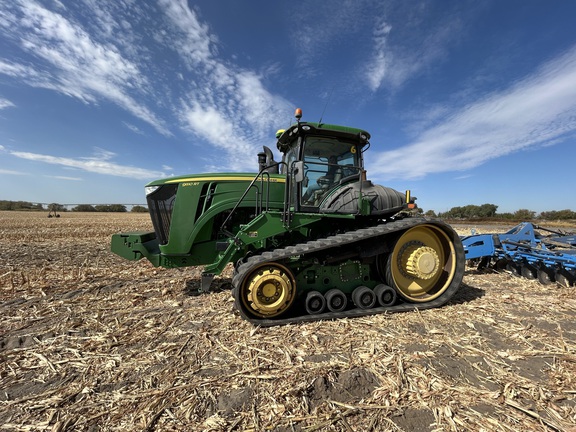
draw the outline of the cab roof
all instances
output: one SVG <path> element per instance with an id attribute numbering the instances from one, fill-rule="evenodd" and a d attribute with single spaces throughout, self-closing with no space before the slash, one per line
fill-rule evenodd
<path id="1" fill-rule="evenodd" d="M 301 122 L 295 125 L 291 125 L 289 128 L 282 132 L 278 139 L 278 147 L 281 151 L 284 148 L 298 136 L 311 135 L 333 136 L 337 138 L 342 138 L 349 139 L 358 143 L 361 147 L 367 144 L 370 138 L 370 134 L 366 131 L 361 129 L 338 125 L 309 122 Z"/>

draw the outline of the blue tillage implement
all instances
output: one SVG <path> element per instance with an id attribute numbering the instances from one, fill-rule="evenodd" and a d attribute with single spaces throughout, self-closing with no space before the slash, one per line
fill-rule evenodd
<path id="1" fill-rule="evenodd" d="M 517 275 L 532 279 L 538 278 L 541 283 L 546 284 L 556 282 L 566 287 L 573 286 L 576 282 L 576 235 L 555 231 L 537 226 L 529 222 L 523 222 L 503 234 L 478 234 L 462 237 L 462 241 L 466 259 L 478 261 L 480 269 L 490 266 L 497 270 L 507 270 Z M 539 232 L 548 233 L 544 235 Z"/>

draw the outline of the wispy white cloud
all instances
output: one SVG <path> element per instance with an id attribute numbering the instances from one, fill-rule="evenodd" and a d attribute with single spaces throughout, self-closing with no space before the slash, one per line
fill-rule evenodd
<path id="1" fill-rule="evenodd" d="M 473 175 L 469 174 L 466 175 L 458 176 L 453 179 L 455 180 L 462 180 L 473 177 Z"/>
<path id="2" fill-rule="evenodd" d="M 417 75 L 427 68 L 445 57 L 449 47 L 458 43 L 459 38 L 455 36 L 462 32 L 465 16 L 461 13 L 454 13 L 447 7 L 445 13 L 435 20 L 429 19 L 432 3 L 422 2 L 416 4 L 399 1 L 380 2 L 375 9 L 372 36 L 372 52 L 363 68 L 367 84 L 371 91 L 376 91 L 383 87 L 394 90 L 403 86 L 405 82 Z"/>
<path id="3" fill-rule="evenodd" d="M 166 46 L 173 46 L 180 55 L 187 63 L 188 67 L 191 68 L 198 64 L 210 65 L 213 61 L 213 43 L 217 39 L 209 33 L 208 26 L 200 22 L 195 12 L 189 8 L 187 0 L 159 0 L 159 4 L 163 9 L 170 22 L 175 26 L 176 34 L 171 34 L 167 35 L 160 33 L 161 37 L 170 38 Z"/>
<path id="4" fill-rule="evenodd" d="M 148 169 L 117 164 L 110 160 L 116 155 L 111 152 L 101 149 L 97 149 L 93 156 L 82 158 L 77 158 L 61 157 L 49 155 L 28 152 L 14 151 L 9 151 L 9 154 L 18 158 L 76 169 L 99 174 L 117 176 L 145 180 L 163 177 L 166 175 L 162 172 L 156 171 L 152 171 Z"/>
<path id="5" fill-rule="evenodd" d="M 367 66 L 366 75 L 369 87 L 374 91 L 378 89 L 387 75 L 390 61 L 387 51 L 387 38 L 392 29 L 390 25 L 383 20 L 381 20 L 376 26 L 374 30 L 374 56 Z"/>
<path id="6" fill-rule="evenodd" d="M 15 107 L 15 104 L 8 100 L 3 98 L 0 98 L 0 109 L 10 108 L 11 107 Z"/>
<path id="7" fill-rule="evenodd" d="M 60 180 L 71 181 L 83 181 L 83 179 L 78 177 L 59 176 L 55 176 L 47 175 L 44 177 L 52 178 Z"/>
<path id="8" fill-rule="evenodd" d="M 268 91 L 263 84 L 263 77 L 251 71 L 243 70 L 221 60 L 216 56 L 215 37 L 210 34 L 208 27 L 200 23 L 195 13 L 187 7 L 184 0 L 174 1 L 160 1 L 168 19 L 177 32 L 172 35 L 170 46 L 182 60 L 189 70 L 202 69 L 205 73 L 196 76 L 195 82 L 186 89 L 180 103 L 174 110 L 183 128 L 195 134 L 224 152 L 219 152 L 214 162 L 207 161 L 206 169 L 223 169 L 240 170 L 254 168 L 255 160 L 246 158 L 246 155 L 256 155 L 257 143 L 267 142 L 270 138 L 275 125 L 291 105 L 285 99 Z"/>
<path id="9" fill-rule="evenodd" d="M 162 134 L 171 135 L 162 121 L 144 105 L 137 102 L 134 96 L 146 91 L 150 85 L 137 64 L 123 56 L 113 42 L 98 42 L 77 22 L 56 12 L 52 12 L 33 0 L 15 0 L 20 13 L 4 14 L 0 24 L 3 35 L 17 43 L 24 51 L 42 61 L 37 61 L 34 67 L 27 65 L 4 61 L 0 62 L 0 72 L 26 81 L 29 85 L 46 88 L 77 98 L 86 103 L 97 103 L 100 97 L 115 103 L 156 128 Z"/>
<path id="10" fill-rule="evenodd" d="M 340 93 L 344 89 L 351 94 L 366 93 L 366 88 L 373 92 L 384 89 L 394 91 L 404 86 L 407 81 L 425 71 L 446 57 L 448 49 L 457 44 L 467 18 L 477 6 L 467 0 L 465 8 L 460 1 L 457 6 L 442 5 L 443 14 L 436 13 L 434 2 L 420 1 L 406 2 L 402 0 L 340 0 L 326 13 L 303 14 L 293 26 L 293 43 L 298 53 L 298 72 L 307 76 L 319 75 L 325 58 L 329 61 L 343 52 L 347 52 L 339 65 L 325 80 L 339 83 Z M 349 41 L 355 41 L 354 50 L 348 47 Z M 350 80 L 351 75 L 360 79 Z"/>
<path id="11" fill-rule="evenodd" d="M 547 63 L 534 73 L 503 91 L 488 95 L 484 98 L 452 111 L 445 120 L 426 130 L 407 146 L 375 155 L 368 164 L 372 174 L 384 178 L 415 179 L 433 173 L 471 169 L 491 159 L 536 146 L 558 142 L 576 131 L 576 46 L 561 56 Z"/>
<path id="12" fill-rule="evenodd" d="M 0 169 L 0 174 L 13 175 L 20 175 L 18 176 L 25 175 L 30 175 L 30 173 L 17 171 L 12 170 Z"/>
<path id="13" fill-rule="evenodd" d="M 78 99 L 87 104 L 113 103 L 150 125 L 166 136 L 172 135 L 174 128 L 181 128 L 198 136 L 220 151 L 215 159 L 232 170 L 253 166 L 237 156 L 243 151 L 254 151 L 256 142 L 269 139 L 275 126 L 291 105 L 265 88 L 263 75 L 244 69 L 218 56 L 218 38 L 186 0 L 160 0 L 156 3 L 146 2 L 91 0 L 50 5 L 33 0 L 14 0 L 14 6 L 0 10 L 0 35 L 25 54 L 18 57 L 0 58 L 0 73 L 33 86 L 52 90 Z M 137 133 L 142 133 L 142 129 L 124 121 L 125 126 Z M 220 134 L 207 128 L 218 121 Z M 24 62 L 21 58 L 30 58 L 30 62 Z"/>
<path id="14" fill-rule="evenodd" d="M 13 77 L 19 77 L 25 79 L 37 78 L 38 74 L 32 66 L 28 66 L 0 59 L 0 73 Z"/>
<path id="15" fill-rule="evenodd" d="M 215 108 L 210 106 L 203 106 L 196 103 L 184 109 L 185 120 L 189 125 L 190 129 L 206 140 L 226 151 L 228 155 L 235 155 L 235 157 L 229 156 L 229 161 L 221 160 L 216 163 L 219 164 L 227 163 L 230 168 L 234 170 L 240 170 L 249 164 L 245 157 L 246 154 L 254 154 L 253 145 L 235 134 L 234 123 L 233 119 L 225 116 Z M 210 170 L 217 169 L 218 165 L 208 163 L 206 167 Z"/>
<path id="16" fill-rule="evenodd" d="M 372 0 L 344 0 L 332 3 L 329 10 L 322 13 L 304 13 L 291 23 L 292 35 L 292 42 L 297 53 L 297 67 L 293 71 L 308 78 L 321 73 L 321 64 L 341 49 L 342 45 L 365 31 L 370 22 L 369 15 L 374 11 L 370 4 Z M 342 69 L 349 73 L 346 62 L 342 61 Z M 321 10 L 326 7 L 322 2 Z M 332 72 L 336 74 L 337 70 Z"/>
<path id="17" fill-rule="evenodd" d="M 144 135 L 144 133 L 141 129 L 134 125 L 130 123 L 123 121 L 122 123 L 131 131 L 140 135 Z"/>

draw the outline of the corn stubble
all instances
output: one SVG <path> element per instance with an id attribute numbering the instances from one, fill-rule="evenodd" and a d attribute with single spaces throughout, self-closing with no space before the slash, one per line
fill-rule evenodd
<path id="1" fill-rule="evenodd" d="M 127 262 L 109 252 L 110 235 L 122 231 L 152 229 L 147 214 L 63 213 L 61 218 L 47 218 L 45 213 L 0 212 L 0 430 L 85 430 L 160 431 L 183 430 L 216 431 L 246 430 L 305 431 L 337 430 L 356 431 L 459 431 L 576 430 L 576 290 L 516 278 L 507 273 L 480 273 L 468 267 L 462 288 L 446 307 L 427 311 L 293 325 L 263 329 L 251 326 L 235 313 L 229 290 L 231 268 L 215 281 L 222 291 L 194 298 L 190 293 L 200 284 L 200 269 L 156 269 L 146 262 Z"/>

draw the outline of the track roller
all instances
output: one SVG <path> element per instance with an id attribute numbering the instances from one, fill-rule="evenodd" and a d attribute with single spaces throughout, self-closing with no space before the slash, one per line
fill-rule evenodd
<path id="1" fill-rule="evenodd" d="M 397 292 L 391 287 L 383 284 L 379 284 L 374 288 L 374 292 L 377 300 L 380 305 L 384 307 L 391 306 L 395 304 L 397 299 Z"/>
<path id="2" fill-rule="evenodd" d="M 325 296 L 327 307 L 331 312 L 340 312 L 345 310 L 347 305 L 347 298 L 345 294 L 341 291 L 337 289 L 331 289 L 325 293 Z"/>
<path id="3" fill-rule="evenodd" d="M 360 308 L 365 309 L 369 309 L 375 306 L 377 299 L 374 291 L 369 288 L 365 286 L 359 286 L 353 291 L 352 295 L 352 299 L 355 305 Z"/>
<path id="4" fill-rule="evenodd" d="M 308 314 L 317 314 L 321 313 L 325 310 L 327 302 L 325 298 L 320 292 L 316 291 L 311 291 L 307 293 L 305 304 L 305 308 Z"/>

